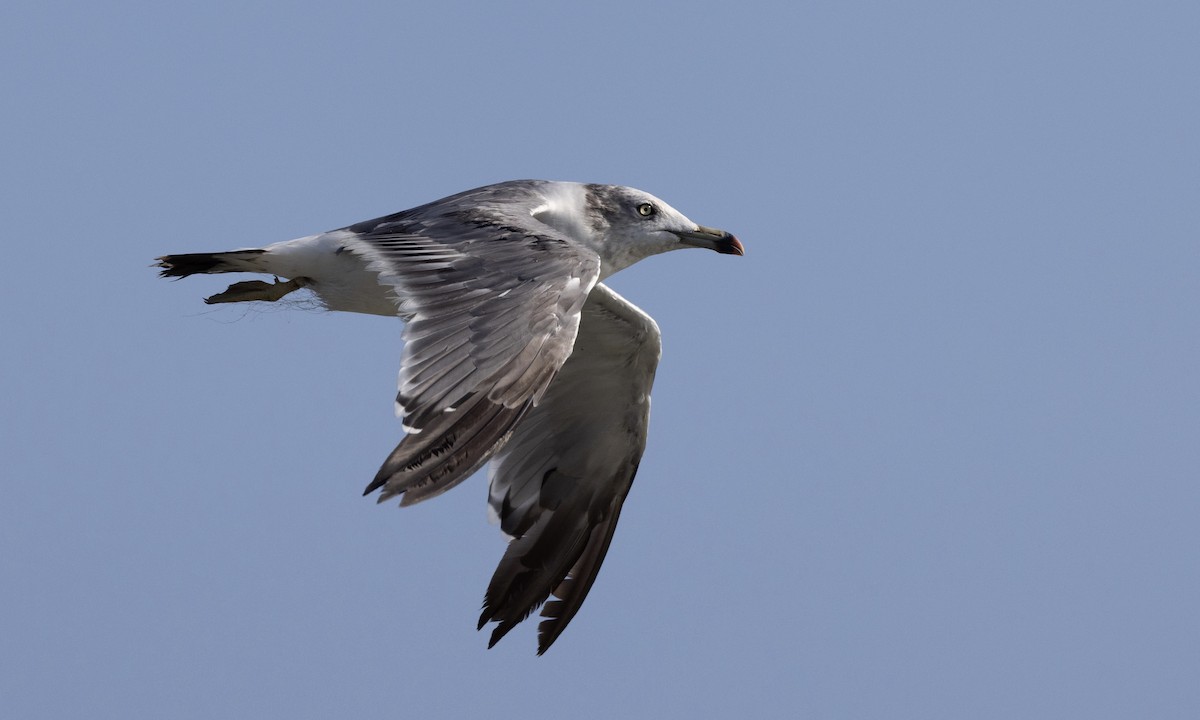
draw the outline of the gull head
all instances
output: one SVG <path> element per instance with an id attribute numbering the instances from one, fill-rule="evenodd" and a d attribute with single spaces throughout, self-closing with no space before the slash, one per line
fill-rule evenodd
<path id="1" fill-rule="evenodd" d="M 601 279 L 646 257 L 672 250 L 693 247 L 706 248 L 723 254 L 744 255 L 744 247 L 732 233 L 697 224 L 662 200 L 646 192 L 630 187 L 594 184 L 573 185 L 570 202 L 552 202 L 539 208 L 546 211 L 539 219 L 557 227 L 597 252 L 602 262 Z"/>

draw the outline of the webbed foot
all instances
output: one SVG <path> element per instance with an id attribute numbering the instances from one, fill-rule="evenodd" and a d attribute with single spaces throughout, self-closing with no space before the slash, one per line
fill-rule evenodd
<path id="1" fill-rule="evenodd" d="M 277 277 L 272 284 L 258 280 L 244 281 L 232 284 L 224 291 L 205 299 L 206 304 L 252 301 L 260 301 L 275 302 L 290 293 L 303 287 L 303 278 L 297 278 L 286 281 L 280 281 Z"/>

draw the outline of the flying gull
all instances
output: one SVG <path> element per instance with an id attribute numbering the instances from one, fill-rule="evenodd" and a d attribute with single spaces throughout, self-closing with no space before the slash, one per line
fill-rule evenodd
<path id="1" fill-rule="evenodd" d="M 204 302 L 274 301 L 305 287 L 328 309 L 401 317 L 405 323 L 396 408 L 407 432 L 363 494 L 380 491 L 379 502 L 399 496 L 402 507 L 433 497 L 457 485 L 490 460 L 489 513 L 511 539 L 487 589 L 478 627 L 494 622 L 489 648 L 542 604 L 537 654 L 545 653 L 575 615 L 596 578 L 645 447 L 651 388 L 661 349 L 659 328 L 650 316 L 600 282 L 609 275 L 651 255 L 691 246 L 742 256 L 744 246 L 728 232 L 700 226 L 651 194 L 622 186 L 522 180 L 481 187 L 388 216 L 257 249 L 158 257 L 162 277 L 183 277 L 200 273 L 250 272 L 274 276 L 273 282 L 241 281 Z"/>

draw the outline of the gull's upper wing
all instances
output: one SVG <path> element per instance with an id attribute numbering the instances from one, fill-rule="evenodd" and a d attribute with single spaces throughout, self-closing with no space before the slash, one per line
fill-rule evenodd
<path id="1" fill-rule="evenodd" d="M 469 476 L 501 445 L 516 422 L 537 401 L 573 350 L 582 306 L 599 275 L 599 257 L 533 217 L 529 211 L 510 201 L 489 203 L 488 193 L 521 191 L 522 187 L 493 186 L 348 228 L 345 248 L 364 259 L 381 283 L 394 287 L 399 315 L 407 320 L 397 402 L 409 433 L 384 463 L 365 493 L 383 487 L 380 501 L 402 493 L 405 505 L 437 495 Z"/>
<path id="2" fill-rule="evenodd" d="M 558 599 L 546 603 L 539 628 L 539 654 L 545 652 L 579 610 L 600 568 L 645 447 L 651 388 L 661 349 L 659 328 L 649 316 L 604 285 L 596 284 L 584 306 L 575 349 L 536 407 L 531 408 L 491 466 L 490 508 L 512 539 L 488 587 L 479 626 L 495 621 L 491 646 L 552 594 Z"/>

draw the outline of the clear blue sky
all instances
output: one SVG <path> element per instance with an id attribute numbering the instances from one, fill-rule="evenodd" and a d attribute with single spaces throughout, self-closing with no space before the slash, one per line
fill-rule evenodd
<path id="1" fill-rule="evenodd" d="M 210 2 L 10 3 L 0 12 L 0 205 L 4 226 L 0 560 L 0 714 L 7 718 L 781 717 L 850 718 L 1200 718 L 1200 5 L 1179 2 L 285 3 Z M 583 610 L 547 657 L 534 657 L 534 622 L 521 626 L 490 652 L 473 622 L 504 541 L 486 519 L 482 476 L 418 508 L 379 507 L 359 494 L 402 432 L 391 408 L 400 348 L 399 321 L 292 309 L 206 308 L 225 277 L 163 282 L 149 266 L 156 255 L 262 245 L 367 219 L 489 182 L 526 177 L 622 183 L 655 193 L 699 222 L 735 231 L 749 250 L 745 259 L 691 251 L 651 259 L 613 278 L 612 286 L 655 316 L 665 334 L 649 446 L 605 566 Z"/>

